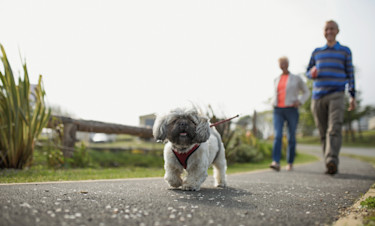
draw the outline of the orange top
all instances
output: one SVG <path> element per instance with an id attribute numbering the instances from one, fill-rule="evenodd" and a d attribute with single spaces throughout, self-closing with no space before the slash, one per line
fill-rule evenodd
<path id="1" fill-rule="evenodd" d="M 287 82 L 289 77 L 288 75 L 290 74 L 283 74 L 280 79 L 279 82 L 277 90 L 277 107 L 286 107 L 285 104 L 286 90 Z"/>

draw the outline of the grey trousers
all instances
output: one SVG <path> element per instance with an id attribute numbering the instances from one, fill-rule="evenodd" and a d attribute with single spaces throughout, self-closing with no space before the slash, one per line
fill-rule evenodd
<path id="1" fill-rule="evenodd" d="M 325 158 L 325 163 L 332 161 L 337 165 L 340 163 L 338 158 L 341 147 L 342 141 L 342 128 L 344 116 L 345 108 L 345 96 L 344 92 L 334 92 L 336 93 L 329 94 L 319 99 L 313 99 L 311 103 L 311 110 L 313 114 L 315 123 L 319 131 L 322 146 L 323 154 Z"/>

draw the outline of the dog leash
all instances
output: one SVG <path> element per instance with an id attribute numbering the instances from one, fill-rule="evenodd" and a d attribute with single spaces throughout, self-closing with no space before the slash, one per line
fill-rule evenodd
<path id="1" fill-rule="evenodd" d="M 223 120 L 216 122 L 210 125 L 210 127 L 213 127 L 223 123 L 231 120 L 235 118 L 239 117 L 239 115 L 236 115 L 236 116 Z"/>

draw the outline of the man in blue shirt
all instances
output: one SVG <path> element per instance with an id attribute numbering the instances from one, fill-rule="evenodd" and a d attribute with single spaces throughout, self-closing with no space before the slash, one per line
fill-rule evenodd
<path id="1" fill-rule="evenodd" d="M 324 29 L 324 35 L 327 41 L 325 46 L 315 49 L 312 54 L 310 60 L 307 70 L 307 77 L 313 80 L 313 85 L 311 109 L 313 114 L 315 123 L 319 131 L 327 170 L 326 173 L 332 175 L 337 173 L 338 166 L 339 162 L 338 158 L 342 142 L 342 127 L 345 109 L 345 94 L 344 92 L 347 86 L 351 97 L 348 110 L 354 110 L 356 106 L 355 101 L 355 94 L 354 71 L 352 63 L 352 55 L 350 49 L 336 41 L 336 37 L 339 32 L 338 24 L 335 21 L 331 20 L 326 22 Z"/>

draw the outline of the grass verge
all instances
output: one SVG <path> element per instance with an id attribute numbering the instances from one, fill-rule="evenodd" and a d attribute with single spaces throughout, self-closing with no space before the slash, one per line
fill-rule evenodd
<path id="1" fill-rule="evenodd" d="M 356 211 L 358 212 L 355 212 L 363 217 L 362 225 L 375 225 L 375 197 L 369 196 L 365 201 L 361 202 L 361 204 L 362 208 Z M 375 157 L 361 156 L 349 154 L 343 154 L 341 155 L 353 158 L 366 162 L 370 163 L 375 169 Z M 370 191 L 375 189 L 375 182 L 371 187 L 369 193 Z M 358 218 L 360 217 L 355 217 Z"/>
<path id="2" fill-rule="evenodd" d="M 162 177 L 164 173 L 163 165 L 159 167 L 154 167 L 150 168 L 142 167 L 128 167 L 106 168 L 101 168 L 63 169 L 55 170 L 38 167 L 24 170 L 5 169 L 0 171 L 0 183 L 14 183 L 37 182 L 60 181 L 90 180 L 103 179 L 117 179 L 134 178 L 157 177 Z M 245 163 L 229 165 L 227 172 L 229 174 L 243 172 L 247 172 L 262 169 L 268 169 L 271 160 L 265 160 L 257 163 Z M 295 160 L 295 164 L 311 162 L 318 160 L 317 157 L 303 153 L 298 153 Z M 285 161 L 281 161 L 282 166 L 286 164 Z M 212 169 L 210 169 L 208 174 L 212 175 Z"/>
<path id="3" fill-rule="evenodd" d="M 375 225 L 375 197 L 371 197 L 373 196 L 369 197 L 365 200 L 361 202 L 361 206 L 366 209 L 367 216 L 364 217 L 363 224 L 366 225 Z M 373 188 L 375 185 L 374 183 Z"/>
<path id="4" fill-rule="evenodd" d="M 357 159 L 363 161 L 370 163 L 375 169 L 375 157 L 363 156 L 356 155 L 350 154 L 346 154 L 342 153 L 341 155 L 343 156 L 347 156 L 348 157 Z"/>
<path id="5" fill-rule="evenodd" d="M 346 137 L 344 132 L 342 135 L 343 137 L 343 144 L 341 144 L 345 147 L 369 147 L 367 148 L 375 147 L 375 130 L 370 130 L 368 131 L 364 131 L 360 134 L 356 132 L 355 135 L 355 140 L 353 140 L 349 137 Z M 320 140 L 319 136 L 309 136 L 305 137 L 298 137 L 297 139 L 297 143 L 306 144 L 320 144 Z"/>

